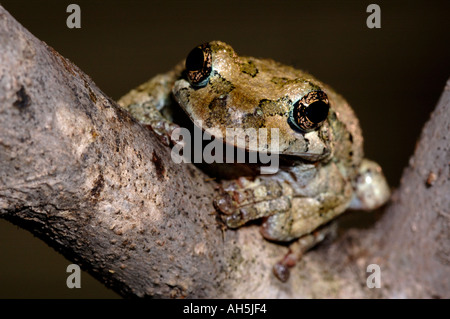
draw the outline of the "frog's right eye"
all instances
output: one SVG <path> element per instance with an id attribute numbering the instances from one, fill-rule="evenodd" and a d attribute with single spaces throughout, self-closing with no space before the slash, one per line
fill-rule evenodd
<path id="1" fill-rule="evenodd" d="M 195 48 L 189 53 L 186 59 L 185 66 L 186 64 L 186 72 L 187 78 L 192 85 L 198 87 L 205 86 L 211 73 L 212 69 L 212 57 L 210 45 L 206 43 Z"/>

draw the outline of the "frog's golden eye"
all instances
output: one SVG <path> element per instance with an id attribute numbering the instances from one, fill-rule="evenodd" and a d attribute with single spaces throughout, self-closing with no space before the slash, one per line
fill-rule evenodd
<path id="1" fill-rule="evenodd" d="M 329 108 L 329 103 L 327 95 L 321 91 L 312 91 L 306 95 L 301 99 L 294 104 L 292 115 L 294 124 L 304 132 L 308 132 L 313 130 L 321 126 L 328 116 Z"/>
<path id="2" fill-rule="evenodd" d="M 208 79 L 210 75 L 212 68 L 212 58 L 211 49 L 208 43 L 199 46 L 193 49 L 188 55 L 185 62 L 186 68 L 186 74 L 189 81 L 193 86 L 200 87 L 206 85 Z"/>

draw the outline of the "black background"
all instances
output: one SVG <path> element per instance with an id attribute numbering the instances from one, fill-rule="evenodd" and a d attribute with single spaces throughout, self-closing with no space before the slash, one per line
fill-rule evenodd
<path id="1" fill-rule="evenodd" d="M 381 8 L 381 29 L 368 29 L 366 8 L 372 1 L 84 1 L 27 1 L 13 0 L 0 2 L 14 17 L 36 36 L 54 48 L 85 71 L 105 93 L 115 99 L 154 75 L 168 70 L 182 59 L 195 45 L 212 40 L 222 40 L 232 45 L 238 54 L 274 59 L 307 71 L 333 87 L 349 101 L 360 120 L 364 135 L 366 156 L 381 164 L 391 186 L 398 186 L 403 169 L 407 164 L 423 125 L 436 104 L 450 72 L 450 35 L 450 1 L 375 1 Z M 4 221 L 0 221 L 0 298 L 39 298 L 118 297 L 83 272 L 81 289 L 68 289 L 65 284 L 68 261 L 28 233 Z M 67 29 L 66 24 L 66 8 L 71 2 L 81 6 L 81 29 Z"/>

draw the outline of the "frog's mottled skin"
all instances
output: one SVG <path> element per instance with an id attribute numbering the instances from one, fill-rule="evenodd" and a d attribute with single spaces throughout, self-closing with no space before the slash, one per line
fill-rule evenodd
<path id="1" fill-rule="evenodd" d="M 390 192 L 380 167 L 375 163 L 363 158 L 363 140 L 358 120 L 348 103 L 328 86 L 302 71 L 283 65 L 272 60 L 238 56 L 230 46 L 222 42 L 216 41 L 209 43 L 212 59 L 212 71 L 205 86 L 195 88 L 183 75 L 184 62 L 177 66 L 174 71 L 156 77 L 125 96 L 118 102 L 128 110 L 140 121 L 150 125 L 162 136 L 169 134 L 174 127 L 170 115 L 163 117 L 159 111 L 169 107 L 171 94 L 195 124 L 202 124 L 203 129 L 214 136 L 219 132 L 224 136 L 226 128 L 279 128 L 279 152 L 281 157 L 287 157 L 287 165 L 273 175 L 262 175 L 252 178 L 244 176 L 236 180 L 223 180 L 221 193 L 215 201 L 215 205 L 229 227 L 236 228 L 251 220 L 263 218 L 262 233 L 268 240 L 285 241 L 301 238 L 295 245 L 303 246 L 281 262 L 275 270 L 278 276 L 285 280 L 287 266 L 293 266 L 292 255 L 300 256 L 303 251 L 318 242 L 329 229 L 321 227 L 349 208 L 372 210 L 387 202 Z M 294 103 L 314 91 L 325 91 L 329 104 L 328 118 L 316 129 L 306 133 L 292 127 L 289 122 Z M 271 143 L 267 143 L 249 151 L 269 151 Z"/>

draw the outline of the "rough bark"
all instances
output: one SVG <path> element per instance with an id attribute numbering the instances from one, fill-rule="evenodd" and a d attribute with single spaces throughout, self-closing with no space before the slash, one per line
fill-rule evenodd
<path id="1" fill-rule="evenodd" d="M 271 266 L 286 253 L 287 247 L 264 241 L 256 225 L 242 228 L 236 231 L 224 229 L 217 219 L 212 203 L 216 184 L 194 166 L 187 164 L 175 164 L 170 157 L 170 149 L 161 144 L 152 132 L 140 125 L 103 93 L 81 70 L 26 30 L 0 6 L 0 216 L 34 233 L 56 249 L 124 296 L 153 297 L 208 297 L 259 298 L 344 297 L 450 297 L 449 268 L 449 149 L 448 142 L 450 93 L 447 87 L 431 120 L 427 123 L 410 166 L 405 172 L 401 185 L 380 222 L 372 229 L 349 232 L 333 243 L 326 244 L 307 254 L 293 270 L 289 282 L 281 283 L 271 274 Z M 382 289 L 369 289 L 366 285 L 366 266 L 371 263 L 380 264 L 382 271 Z"/>
<path id="2" fill-rule="evenodd" d="M 389 289 L 383 292 L 385 296 L 399 298 L 412 296 L 443 297 L 450 298 L 450 134 L 450 80 L 448 80 L 437 106 L 422 131 L 420 139 L 416 145 L 415 154 L 410 158 L 409 165 L 403 173 L 399 190 L 392 196 L 392 202 L 385 212 L 385 216 L 373 231 L 369 239 L 378 244 L 371 250 L 371 255 L 385 265 L 385 281 L 393 284 Z"/>

